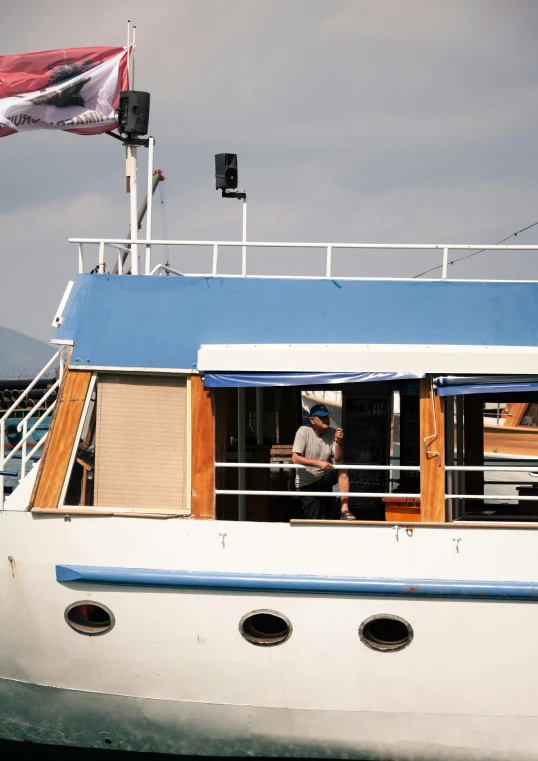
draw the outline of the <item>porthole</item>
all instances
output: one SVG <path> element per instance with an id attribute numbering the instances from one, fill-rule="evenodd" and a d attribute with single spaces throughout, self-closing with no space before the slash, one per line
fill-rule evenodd
<path id="1" fill-rule="evenodd" d="M 101 635 L 109 632 L 113 627 L 115 622 L 113 614 L 106 606 L 96 603 L 91 603 L 87 601 L 80 601 L 68 606 L 65 612 L 65 620 L 70 627 L 79 633 L 91 636 Z"/>
<path id="2" fill-rule="evenodd" d="M 391 652 L 400 650 L 409 645 L 413 638 L 413 630 L 410 624 L 402 618 L 392 615 L 384 614 L 369 617 L 363 622 L 359 629 L 359 636 L 362 642 L 368 647 L 372 649 L 384 652 Z"/>
<path id="3" fill-rule="evenodd" d="M 242 618 L 239 625 L 239 629 L 243 637 L 252 644 L 259 646 L 272 646 L 282 644 L 291 636 L 292 628 L 290 621 L 283 614 L 268 610 L 257 610 L 247 614 Z"/>

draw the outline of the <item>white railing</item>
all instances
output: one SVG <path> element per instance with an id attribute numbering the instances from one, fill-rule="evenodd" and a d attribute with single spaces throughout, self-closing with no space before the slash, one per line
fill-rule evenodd
<path id="1" fill-rule="evenodd" d="M 233 247 L 241 248 L 241 277 L 248 277 L 282 279 L 335 279 L 341 280 L 382 279 L 386 278 L 368 278 L 334 275 L 333 252 L 339 250 L 427 250 L 441 253 L 441 261 L 438 268 L 442 270 L 441 280 L 448 279 L 449 254 L 453 251 L 483 250 L 488 251 L 538 251 L 538 245 L 498 245 L 424 244 L 378 244 L 344 243 L 276 242 L 215 241 L 171 240 L 139 240 L 138 244 L 146 245 L 146 251 L 150 252 L 152 246 L 207 247 L 212 251 L 212 262 L 210 271 L 198 273 L 177 272 L 166 265 L 158 265 L 152 269 L 150 256 L 146 256 L 145 275 L 156 274 L 162 269 L 172 273 L 190 277 L 237 277 L 237 275 L 219 273 L 219 256 L 221 249 Z M 247 255 L 248 249 L 271 248 L 316 249 L 325 251 L 325 264 L 323 274 L 312 276 L 273 275 L 248 274 Z M 118 266 L 118 274 L 123 274 L 121 259 L 122 251 L 130 250 L 131 241 L 127 239 L 105 238 L 101 239 L 89 238 L 70 238 L 69 242 L 78 244 L 78 257 L 79 273 L 84 273 L 84 245 L 98 246 L 98 259 L 88 271 L 96 271 L 103 274 L 109 272 L 105 259 L 105 247 L 117 248 Z M 390 278 L 405 280 L 410 278 Z"/>
<path id="2" fill-rule="evenodd" d="M 455 492 L 445 494 L 445 499 L 448 503 L 447 518 L 449 521 L 453 520 L 452 509 L 452 502 L 457 500 L 500 501 L 515 501 L 519 503 L 523 501 L 538 502 L 538 488 L 536 496 L 507 495 L 489 494 L 468 494 Z M 524 473 L 528 474 L 534 471 L 528 466 L 471 466 L 456 465 L 452 466 L 445 466 L 445 470 L 449 476 L 453 472 L 485 473 L 492 472 Z M 506 485 L 512 483 L 507 481 Z M 532 482 L 527 484 L 531 486 Z M 538 515 L 536 519 L 538 522 Z"/>
<path id="3" fill-rule="evenodd" d="M 258 490 L 236 489 L 215 489 L 215 495 L 246 496 L 273 496 L 300 497 L 311 496 L 331 498 L 349 497 L 358 497 L 377 498 L 392 497 L 406 499 L 420 499 L 420 493 L 380 492 L 325 492 Z M 451 503 L 454 500 L 489 500 L 500 501 L 505 500 L 538 502 L 538 496 L 498 495 L 479 494 L 445 493 L 445 499 L 447 503 L 447 521 L 453 522 Z M 446 474 L 454 472 L 498 472 L 529 473 L 533 471 L 528 467 L 522 466 L 445 466 Z M 306 469 L 310 466 L 299 465 L 291 463 L 249 463 L 215 462 L 215 468 L 250 469 Z M 333 464 L 332 468 L 336 470 L 377 471 L 405 471 L 420 472 L 420 466 L 408 466 L 395 464 L 389 465 L 359 465 Z"/>
<path id="4" fill-rule="evenodd" d="M 279 496 L 304 497 L 312 496 L 330 498 L 353 497 L 368 497 L 381 498 L 386 497 L 409 498 L 419 498 L 421 494 L 414 494 L 394 492 L 321 492 L 264 490 L 246 490 L 242 489 L 232 490 L 215 489 L 215 495 L 230 495 L 239 496 L 243 495 L 258 496 Z M 244 463 L 216 462 L 215 468 L 254 469 L 259 468 L 266 469 L 308 469 L 309 466 L 299 465 L 291 463 Z M 370 465 L 344 465 L 333 464 L 333 470 L 395 471 L 420 471 L 420 466 Z"/>
<path id="5" fill-rule="evenodd" d="M 59 388 L 63 374 L 66 346 L 62 346 L 53 356 L 40 372 L 3 415 L 0 419 L 0 509 L 4 510 L 4 474 L 6 465 L 20 450 L 21 454 L 21 466 L 20 481 L 25 477 L 28 463 L 42 447 L 47 437 L 47 432 L 42 436 L 28 452 L 28 441 L 40 425 L 46 418 L 51 416 L 57 400 L 55 398 L 42 415 L 36 419 L 35 423 L 31 424 L 31 419 L 35 414 L 55 392 Z M 7 420 L 21 405 L 31 391 L 45 374 L 57 361 L 59 365 L 59 377 L 39 400 L 17 424 L 17 430 L 23 432 L 20 441 L 6 454 L 5 446 L 6 426 Z"/>

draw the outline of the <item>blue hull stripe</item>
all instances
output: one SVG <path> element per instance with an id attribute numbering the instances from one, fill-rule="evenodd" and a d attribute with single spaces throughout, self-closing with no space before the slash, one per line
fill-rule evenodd
<path id="1" fill-rule="evenodd" d="M 129 568 L 65 565 L 56 565 L 56 581 L 64 583 L 77 582 L 120 585 L 166 587 L 190 589 L 259 592 L 376 596 L 397 596 L 429 598 L 500 600 L 538 600 L 538 582 L 447 580 L 309 576 L 303 575 L 274 575 Z"/>

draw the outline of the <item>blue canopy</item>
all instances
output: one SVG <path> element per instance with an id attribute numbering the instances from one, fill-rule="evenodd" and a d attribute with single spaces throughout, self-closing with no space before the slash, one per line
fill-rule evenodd
<path id="1" fill-rule="evenodd" d="M 512 393 L 538 392 L 538 376 L 533 375 L 525 376 L 511 376 L 488 375 L 484 376 L 441 376 L 434 379 L 438 396 L 451 396 L 475 394 L 494 394 L 498 395 Z"/>
<path id="2" fill-rule="evenodd" d="M 395 380 L 415 379 L 425 377 L 424 373 L 414 373 L 365 372 L 361 373 L 204 373 L 204 384 L 207 388 L 230 387 L 259 387 L 282 386 L 299 386 L 305 388 L 322 385 L 338 385 L 354 383 Z"/>

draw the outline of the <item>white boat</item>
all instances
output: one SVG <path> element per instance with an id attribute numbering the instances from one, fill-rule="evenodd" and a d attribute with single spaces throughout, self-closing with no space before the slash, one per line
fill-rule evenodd
<path id="1" fill-rule="evenodd" d="M 445 277 L 450 246 L 426 246 L 443 251 L 443 278 L 425 281 L 336 277 L 331 262 L 339 248 L 369 248 L 366 244 L 300 244 L 327 249 L 326 271 L 318 278 L 248 276 L 248 251 L 273 245 L 294 250 L 299 244 L 234 241 L 167 241 L 167 245 L 201 245 L 214 253 L 210 272 L 159 277 L 171 268 L 146 266 L 145 275 L 108 275 L 103 262 L 106 246 L 129 246 L 129 240 L 77 239 L 80 271 L 57 316 L 56 346 L 62 362 L 53 419 L 39 464 L 28 471 L 0 510 L 0 738 L 56 745 L 189 755 L 425 760 L 525 761 L 538 758 L 538 662 L 534 655 L 538 619 L 538 516 L 532 495 L 484 494 L 484 473 L 508 472 L 524 480 L 532 466 L 483 463 L 483 399 L 490 374 L 519 373 L 506 394 L 522 392 L 517 384 L 538 378 L 537 323 L 537 282 L 450 281 Z M 340 390 L 355 521 L 304 521 L 288 477 L 289 461 L 270 452 L 290 445 L 301 418 L 300 390 L 322 393 Z M 220 275 L 218 255 L 226 246 L 244 246 L 242 274 Z M 396 459 L 391 437 L 395 391 L 400 399 L 401 449 Z M 313 305 L 324 312 L 315 327 L 302 317 Z M 472 374 L 481 394 L 466 390 L 461 377 Z M 99 250 L 96 274 L 87 253 Z M 7 469 L 6 452 L 0 449 L 0 470 Z M 0 420 L 0 448 L 6 420 Z M 138 241 L 149 249 L 158 241 Z"/>

